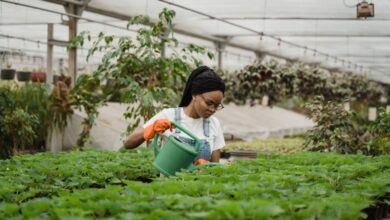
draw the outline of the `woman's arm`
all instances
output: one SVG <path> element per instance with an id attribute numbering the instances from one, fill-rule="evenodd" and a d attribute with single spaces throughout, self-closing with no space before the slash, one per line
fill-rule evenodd
<path id="1" fill-rule="evenodd" d="M 131 133 L 123 143 L 124 147 L 128 149 L 133 149 L 137 147 L 142 144 L 145 140 L 143 135 L 144 133 L 144 129 L 143 127 L 139 127 L 132 133 Z"/>
<path id="2" fill-rule="evenodd" d="M 211 162 L 219 162 L 220 158 L 220 150 L 218 149 L 219 150 L 214 150 L 211 155 Z"/>

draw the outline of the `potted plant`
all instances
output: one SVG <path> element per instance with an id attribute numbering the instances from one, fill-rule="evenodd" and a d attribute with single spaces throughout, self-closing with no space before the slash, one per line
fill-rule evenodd
<path id="1" fill-rule="evenodd" d="M 73 113 L 72 104 L 72 98 L 70 93 L 70 89 L 63 80 L 59 79 L 58 81 L 54 83 L 54 87 L 48 101 L 48 107 L 50 112 L 49 117 L 50 125 L 49 129 L 50 129 L 47 140 L 47 147 L 50 147 L 51 152 L 59 152 L 62 148 L 64 137 L 64 131 L 67 125 L 68 121 L 70 117 Z"/>
<path id="2" fill-rule="evenodd" d="M 21 71 L 18 71 L 17 74 L 17 80 L 21 82 L 26 82 L 31 80 L 32 78 L 32 73 L 31 71 L 27 71 L 25 68 Z"/>
<path id="3" fill-rule="evenodd" d="M 7 65 L 7 68 L 6 69 L 2 69 L 1 72 L 1 79 L 4 80 L 13 80 L 15 76 L 15 69 L 11 69 L 11 65 Z"/>
<path id="4" fill-rule="evenodd" d="M 43 70 L 39 70 L 37 71 L 33 71 L 32 74 L 32 81 L 35 82 L 46 82 L 46 72 L 42 71 Z"/>

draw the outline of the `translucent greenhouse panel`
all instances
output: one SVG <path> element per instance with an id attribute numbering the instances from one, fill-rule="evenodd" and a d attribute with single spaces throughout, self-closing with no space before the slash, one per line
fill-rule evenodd
<path id="1" fill-rule="evenodd" d="M 369 72 L 370 76 L 388 81 L 387 76 L 390 70 L 387 59 L 387 55 L 390 50 L 390 41 L 388 37 L 390 30 L 389 16 L 387 11 L 388 1 L 375 2 L 375 17 L 366 19 L 356 19 L 356 13 L 355 2 L 337 1 L 305 0 L 300 2 L 276 0 L 271 1 L 261 0 L 236 1 L 232 0 L 216 0 L 211 2 L 204 0 L 161 1 L 147 0 L 143 1 L 135 0 L 119 0 L 113 1 L 96 0 L 90 1 L 82 17 L 109 23 L 121 28 L 116 28 L 106 25 L 89 23 L 80 19 L 78 31 L 88 30 L 95 34 L 102 31 L 107 34 L 132 35 L 131 31 L 124 30 L 127 22 L 89 12 L 88 7 L 112 12 L 127 16 L 142 15 L 149 15 L 155 22 L 158 18 L 158 14 L 164 7 L 177 11 L 173 26 L 176 30 L 210 38 L 225 38 L 236 44 L 244 46 L 250 50 L 258 50 L 276 54 L 291 59 L 296 59 L 323 65 L 327 68 L 340 69 L 357 72 Z M 61 40 L 68 40 L 68 27 L 60 24 L 68 17 L 39 10 L 13 4 L 0 2 L 0 34 L 7 34 L 42 41 L 46 40 L 47 28 L 46 23 L 50 22 L 55 23 L 55 38 Z M 232 69 L 239 68 L 245 65 L 247 56 L 245 52 L 235 58 L 234 52 L 227 52 L 223 66 Z M 59 12 L 65 12 L 63 5 L 40 1 L 17 0 L 16 4 L 24 4 Z M 299 46 L 289 46 L 283 42 L 278 47 L 278 41 L 265 36 L 261 40 L 260 31 L 269 36 L 296 44 Z M 33 52 L 30 46 L 23 47 L 24 43 L 18 43 L 14 49 L 25 49 Z M 215 50 L 215 46 L 211 41 L 202 45 Z M 208 65 L 216 65 L 216 61 L 211 62 L 207 61 Z M 309 48 L 307 53 L 303 56 L 305 47 Z M 313 57 L 313 50 L 317 50 L 318 54 Z M 328 58 L 320 53 L 329 54 Z M 5 47 L 3 42 L 0 46 Z"/>

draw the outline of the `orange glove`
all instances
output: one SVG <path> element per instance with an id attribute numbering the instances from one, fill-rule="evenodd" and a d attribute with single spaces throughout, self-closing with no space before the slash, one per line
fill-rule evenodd
<path id="1" fill-rule="evenodd" d="M 204 159 L 199 159 L 193 163 L 195 164 L 193 165 L 200 165 L 204 164 L 209 163 L 209 161 Z"/>
<path id="2" fill-rule="evenodd" d="M 145 140 L 149 140 L 154 138 L 156 132 L 160 134 L 164 132 L 168 129 L 171 129 L 171 131 L 173 127 L 169 120 L 165 119 L 158 119 L 152 124 L 146 127 L 143 135 Z"/>

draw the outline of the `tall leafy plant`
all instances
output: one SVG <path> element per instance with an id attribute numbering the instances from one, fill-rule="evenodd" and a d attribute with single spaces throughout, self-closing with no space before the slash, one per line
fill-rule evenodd
<path id="1" fill-rule="evenodd" d="M 54 86 L 51 94 L 49 98 L 48 106 L 51 110 L 50 115 L 51 126 L 56 127 L 57 127 L 62 133 L 67 125 L 68 119 L 73 112 L 72 105 L 72 98 L 70 94 L 70 89 L 68 85 L 67 85 L 62 81 L 57 81 Z"/>
<path id="2" fill-rule="evenodd" d="M 370 124 L 368 130 L 369 130 L 372 137 L 368 143 L 368 147 L 372 154 L 390 154 L 390 114 L 386 112 L 387 111 L 383 108 L 379 108 L 379 113 L 377 118 L 374 122 Z"/>
<path id="3" fill-rule="evenodd" d="M 34 90 L 32 85 L 27 84 L 20 87 L 16 84 L 1 86 L 0 89 L 0 158 L 4 159 L 16 154 L 20 150 L 29 150 L 39 142 L 40 121 L 45 119 L 40 118 L 39 112 L 35 111 L 42 107 L 35 101 L 34 96 L 36 94 L 29 94 L 25 92 Z M 30 96 L 30 99 L 26 98 Z"/>
<path id="4" fill-rule="evenodd" d="M 38 126 L 39 123 L 37 115 L 32 115 L 28 113 L 24 110 L 20 108 L 16 108 L 15 110 L 6 114 L 2 119 L 0 123 L 3 124 L 4 128 L 3 130 L 5 134 L 10 138 L 12 143 L 13 155 L 14 155 L 20 150 L 25 150 L 25 147 L 33 143 L 36 137 L 36 133 L 34 132 L 34 128 Z"/>
<path id="5" fill-rule="evenodd" d="M 378 118 L 373 122 L 371 122 L 352 111 L 348 112 L 343 109 L 342 102 L 327 101 L 322 97 L 315 97 L 317 98 L 308 105 L 310 116 L 317 124 L 314 128 L 307 133 L 305 142 L 304 143 L 305 149 L 316 151 L 333 151 L 341 153 L 360 153 L 368 155 L 390 154 L 390 114 L 386 113 L 385 108 L 380 108 Z"/>
<path id="6" fill-rule="evenodd" d="M 85 143 L 89 142 L 90 136 L 90 130 L 92 129 L 95 120 L 98 115 L 98 107 L 104 105 L 109 98 L 109 95 L 103 93 L 100 84 L 99 78 L 95 75 L 81 75 L 77 80 L 73 89 L 72 93 L 73 105 L 75 105 L 77 109 L 86 111 L 87 116 L 82 123 L 83 127 L 81 132 L 77 141 L 77 146 L 80 147 L 84 146 Z"/>
<path id="7" fill-rule="evenodd" d="M 201 65 L 199 55 L 207 55 L 210 59 L 213 58 L 213 54 L 198 46 L 191 44 L 177 52 L 175 48 L 179 42 L 172 35 L 172 24 L 175 12 L 164 8 L 159 15 L 159 20 L 150 27 L 144 26 L 150 23 L 150 19 L 145 16 L 137 16 L 131 19 L 128 23 L 128 27 L 134 25 L 138 25 L 137 37 L 133 39 L 130 37 L 118 37 L 111 35 L 107 35 L 100 33 L 97 40 L 93 41 L 87 57 L 88 58 L 98 51 L 105 54 L 102 59 L 100 64 L 97 69 L 88 80 L 85 78 L 80 81 L 80 85 L 75 87 L 72 92 L 76 99 L 76 105 L 82 106 L 86 109 L 81 100 L 89 100 L 94 99 L 88 107 L 90 109 L 88 118 L 85 120 L 83 132 L 85 134 L 89 132 L 94 119 L 97 115 L 96 109 L 108 101 L 114 95 L 119 95 L 121 102 L 129 104 L 128 110 L 124 116 L 132 121 L 127 130 L 131 131 L 138 126 L 141 120 L 147 120 L 164 107 L 177 105 L 183 88 L 186 77 L 194 66 Z M 87 33 L 82 33 L 70 46 L 76 46 L 83 45 L 86 37 L 91 42 L 91 36 Z M 164 48 L 169 46 L 175 51 L 169 56 L 163 56 Z M 86 80 L 94 81 L 94 86 L 85 86 L 81 84 Z M 98 88 L 106 81 L 110 81 L 110 86 L 106 87 L 102 90 Z"/>
<path id="8" fill-rule="evenodd" d="M 318 96 L 306 106 L 309 111 L 309 115 L 316 123 L 315 127 L 307 133 L 304 145 L 306 149 L 316 151 L 335 151 L 341 153 L 355 153 L 359 151 L 362 145 L 359 140 L 359 136 L 353 122 L 353 114 L 344 110 L 342 104 L 337 102 L 325 100 L 323 96 Z"/>
<path id="9" fill-rule="evenodd" d="M 11 136 L 9 136 L 3 122 L 5 119 L 6 115 L 13 111 L 15 108 L 15 94 L 14 94 L 9 86 L 4 86 L 0 87 L 0 159 L 5 159 L 11 157 L 13 152 L 12 147 L 13 145 Z"/>
<path id="10" fill-rule="evenodd" d="M 18 102 L 18 106 L 25 110 L 28 114 L 32 115 L 36 115 L 39 122 L 33 129 L 36 134 L 36 137 L 33 142 L 32 147 L 35 148 L 30 150 L 36 150 L 40 151 L 45 150 L 45 141 L 47 137 L 48 133 L 48 128 L 52 124 L 49 118 L 50 113 L 51 115 L 52 109 L 48 105 L 49 101 L 49 97 L 50 89 L 49 85 L 41 83 L 25 83 L 24 85 L 19 87 L 15 92 L 18 93 L 16 101 Z"/>

